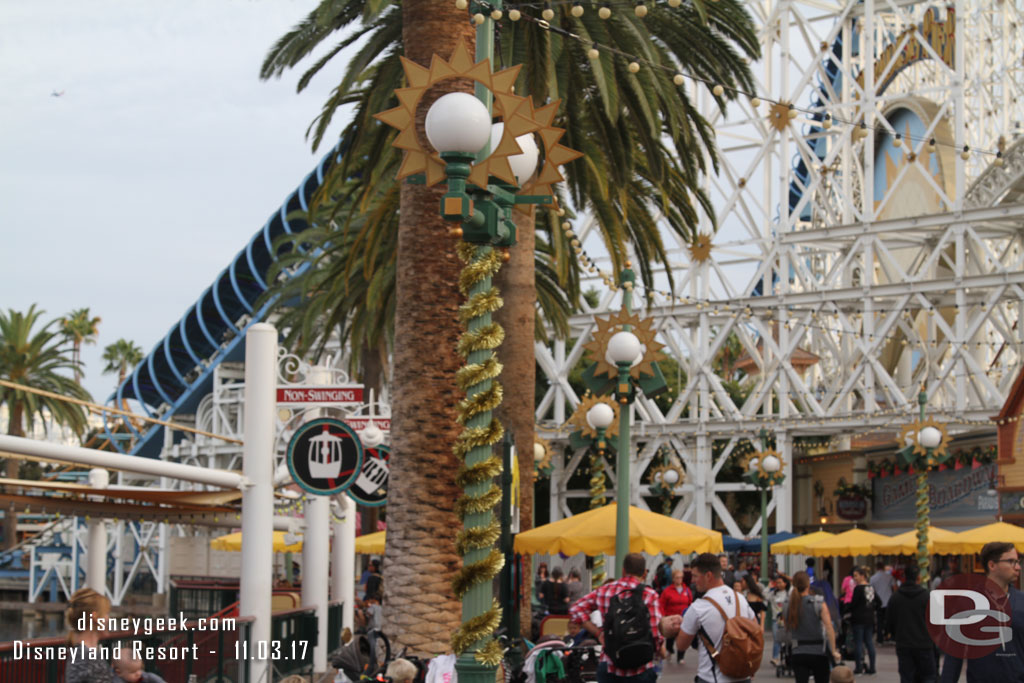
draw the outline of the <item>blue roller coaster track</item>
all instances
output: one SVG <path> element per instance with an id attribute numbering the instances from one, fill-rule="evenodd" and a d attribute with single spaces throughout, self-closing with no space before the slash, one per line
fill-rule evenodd
<path id="1" fill-rule="evenodd" d="M 171 328 L 108 399 L 107 405 L 122 406 L 127 399 L 136 401 L 147 416 L 168 420 L 174 415 L 194 413 L 201 398 L 211 391 L 214 370 L 221 362 L 244 361 L 244 342 L 248 328 L 266 316 L 273 302 L 258 305 L 258 301 L 268 288 L 268 273 L 274 261 L 273 243 L 280 235 L 300 232 L 308 227 L 306 220 L 292 214 L 306 211 L 313 194 L 322 184 L 326 174 L 342 153 L 338 146 L 328 152 L 198 299 Z M 104 434 L 119 451 L 147 457 L 158 457 L 163 445 L 163 427 L 154 423 L 140 430 L 129 421 L 123 422 L 112 415 L 104 414 Z"/>

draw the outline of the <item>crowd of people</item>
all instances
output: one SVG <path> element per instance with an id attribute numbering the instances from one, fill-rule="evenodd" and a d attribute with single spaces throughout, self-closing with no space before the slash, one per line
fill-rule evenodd
<path id="1" fill-rule="evenodd" d="M 956 683 L 966 665 L 968 683 L 1024 680 L 1024 596 L 1014 588 L 1020 577 L 1020 562 L 1012 543 L 987 544 L 979 556 L 987 579 L 1004 592 L 1013 635 L 998 653 L 963 661 L 947 654 L 940 662 L 940 653 L 926 626 L 929 592 L 956 572 L 956 566 L 946 567 L 928 587 L 920 584 L 917 564 L 895 567 L 879 561 L 873 569 L 856 565 L 842 581 L 838 597 L 832 592 L 832 565 L 808 560 L 806 568 L 789 576 L 774 570 L 766 588 L 756 578 L 760 570 L 741 561 L 734 568 L 727 555 L 702 554 L 679 570 L 668 558 L 649 575 L 642 554 L 627 555 L 622 577 L 584 594 L 578 571 L 572 570 L 564 583 L 561 569 L 541 566 L 536 591 L 549 614 L 567 614 L 584 635 L 603 645 L 597 683 L 653 683 L 663 661 L 674 655 L 681 662 L 690 646 L 698 649 L 696 683 L 737 683 L 749 680 L 761 662 L 764 630 L 771 624 L 773 665 L 790 668 L 798 683 L 846 683 L 858 675 L 876 674 L 877 644 L 894 643 L 901 683 Z M 625 652 L 617 623 L 632 614 L 629 604 L 643 605 L 648 637 L 639 659 L 618 659 L 616 653 Z M 748 674 L 731 662 L 749 655 L 751 661 Z M 844 659 L 853 663 L 853 668 L 841 665 Z"/>

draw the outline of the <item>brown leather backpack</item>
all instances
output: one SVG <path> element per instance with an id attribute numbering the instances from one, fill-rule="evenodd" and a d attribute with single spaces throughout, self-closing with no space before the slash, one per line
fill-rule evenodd
<path id="1" fill-rule="evenodd" d="M 718 603 L 709 597 L 705 597 L 718 611 L 725 622 L 723 635 L 720 646 L 716 649 L 705 632 L 701 629 L 700 636 L 713 662 L 725 675 L 735 678 L 750 678 L 759 668 L 762 660 L 764 644 L 762 630 L 759 621 L 741 615 L 739 595 L 734 592 L 736 599 L 736 615 L 730 618 Z"/>

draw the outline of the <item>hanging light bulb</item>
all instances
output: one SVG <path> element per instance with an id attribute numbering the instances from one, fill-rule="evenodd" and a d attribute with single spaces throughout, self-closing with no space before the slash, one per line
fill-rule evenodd
<path id="1" fill-rule="evenodd" d="M 928 146 L 928 151 L 931 152 L 935 152 L 936 150 L 936 142 L 935 138 L 931 138 L 929 141 Z"/>
<path id="2" fill-rule="evenodd" d="M 484 23 L 485 19 L 484 14 L 478 13 L 473 15 L 473 20 L 475 24 L 480 25 Z"/>
<path id="3" fill-rule="evenodd" d="M 572 16 L 577 18 L 582 17 L 584 13 L 584 9 L 582 5 L 578 2 L 573 2 L 570 12 Z"/>
<path id="4" fill-rule="evenodd" d="M 490 14 L 491 18 L 495 21 L 500 21 L 503 16 L 503 12 L 499 9 L 495 9 Z"/>
<path id="5" fill-rule="evenodd" d="M 588 52 L 588 57 L 592 60 L 598 59 L 600 55 L 599 51 L 595 48 L 591 48 Z"/>
<path id="6" fill-rule="evenodd" d="M 640 68 L 639 62 L 634 61 L 629 63 L 628 68 L 629 72 L 634 73 L 634 74 L 638 72 Z"/>
<path id="7" fill-rule="evenodd" d="M 760 106 L 761 102 L 761 100 L 757 97 L 755 96 L 750 98 L 750 103 L 752 107 L 756 109 Z"/>
<path id="8" fill-rule="evenodd" d="M 716 84 L 712 89 L 713 95 L 717 97 L 721 97 L 724 92 L 724 87 L 720 84 Z"/>
<path id="9" fill-rule="evenodd" d="M 554 11 L 550 7 L 546 7 L 542 12 L 542 18 L 547 21 L 551 21 L 554 17 Z"/>
<path id="10" fill-rule="evenodd" d="M 893 143 L 894 147 L 899 148 L 902 146 L 902 137 L 900 133 L 896 133 Z"/>
<path id="11" fill-rule="evenodd" d="M 788 116 L 791 120 L 796 118 L 798 113 L 794 105 L 790 104 L 788 108 Z"/>
<path id="12" fill-rule="evenodd" d="M 826 112 L 824 119 L 822 123 L 822 127 L 826 130 L 831 129 L 833 122 L 831 114 Z"/>
<path id="13" fill-rule="evenodd" d="M 521 16 L 521 12 L 517 9 L 510 9 L 508 15 L 510 20 L 514 22 L 520 20 Z"/>
<path id="14" fill-rule="evenodd" d="M 648 12 L 648 8 L 644 5 L 642 0 L 637 2 L 634 11 L 636 16 L 640 18 L 644 18 Z"/>
<path id="15" fill-rule="evenodd" d="M 462 10 L 466 10 L 468 7 L 468 0 L 456 0 L 455 5 L 457 9 Z"/>
<path id="16" fill-rule="evenodd" d="M 672 8 L 677 8 L 682 5 L 681 4 L 681 0 L 668 0 L 668 5 Z"/>
<path id="17" fill-rule="evenodd" d="M 611 10 L 608 4 L 604 3 L 599 10 L 598 14 L 601 19 L 606 19 L 610 18 L 611 14 Z"/>
<path id="18" fill-rule="evenodd" d="M 1002 151 L 998 151 L 996 155 L 996 159 L 994 161 L 994 165 L 1001 168 L 1004 164 L 1004 160 Z"/>
<path id="19" fill-rule="evenodd" d="M 673 78 L 673 83 L 677 86 L 682 86 L 685 80 L 683 74 L 676 74 Z"/>
<path id="20" fill-rule="evenodd" d="M 969 146 L 965 145 L 964 146 L 960 156 L 964 160 L 968 160 L 970 157 L 970 150 Z"/>

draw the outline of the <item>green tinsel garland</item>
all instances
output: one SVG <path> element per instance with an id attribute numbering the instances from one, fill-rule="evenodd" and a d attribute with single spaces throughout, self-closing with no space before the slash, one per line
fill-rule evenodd
<path id="1" fill-rule="evenodd" d="M 606 492 L 604 466 L 603 458 L 599 452 L 595 451 L 591 453 L 589 468 L 590 472 L 590 509 L 602 508 L 606 503 Z M 594 557 L 591 575 L 592 579 L 592 586 L 596 587 L 601 585 L 605 582 L 604 555 L 600 553 Z"/>
<path id="2" fill-rule="evenodd" d="M 917 515 L 916 526 L 918 543 L 917 552 L 917 558 L 919 569 L 919 585 L 928 585 L 930 559 L 927 546 L 928 542 L 928 528 L 930 524 L 928 470 L 927 466 L 920 466 L 917 472 L 917 487 L 916 510 Z"/>
<path id="3" fill-rule="evenodd" d="M 500 535 L 500 523 L 493 517 L 493 508 L 500 501 L 501 491 L 492 481 L 502 470 L 501 460 L 492 453 L 493 446 L 501 440 L 505 429 L 493 416 L 486 425 L 474 424 L 488 418 L 502 400 L 503 390 L 496 380 L 502 369 L 493 352 L 505 338 L 500 324 L 480 319 L 498 310 L 504 304 L 496 289 L 485 282 L 501 268 L 501 256 L 490 248 L 463 243 L 458 246 L 458 256 L 466 264 L 460 275 L 459 290 L 469 299 L 460 307 L 459 317 L 466 330 L 458 342 L 458 351 L 468 362 L 456 375 L 457 384 L 468 396 L 458 404 L 458 420 L 464 427 L 453 446 L 453 451 L 463 462 L 456 476 L 456 483 L 465 491 L 454 506 L 464 526 L 456 538 L 456 550 L 463 558 L 463 566 L 452 582 L 453 591 L 460 600 L 476 585 L 491 582 L 504 565 L 504 556 L 494 545 Z M 500 623 L 502 609 L 493 599 L 491 608 L 461 624 L 451 638 L 453 650 L 458 656 L 475 646 L 474 657 L 481 664 L 496 666 L 503 656 L 502 645 L 492 636 Z M 469 465 L 465 461 L 474 449 L 491 449 L 490 455 Z M 478 520 L 469 525 L 468 516 L 490 514 L 490 519 L 482 523 Z M 470 494 L 467 490 L 489 482 L 493 483 L 482 493 Z M 483 559 L 469 561 L 471 554 L 490 549 Z M 487 358 L 480 358 L 480 352 L 487 352 Z M 482 455 L 478 450 L 472 457 L 478 458 Z M 478 356 L 470 361 L 470 353 Z"/>

